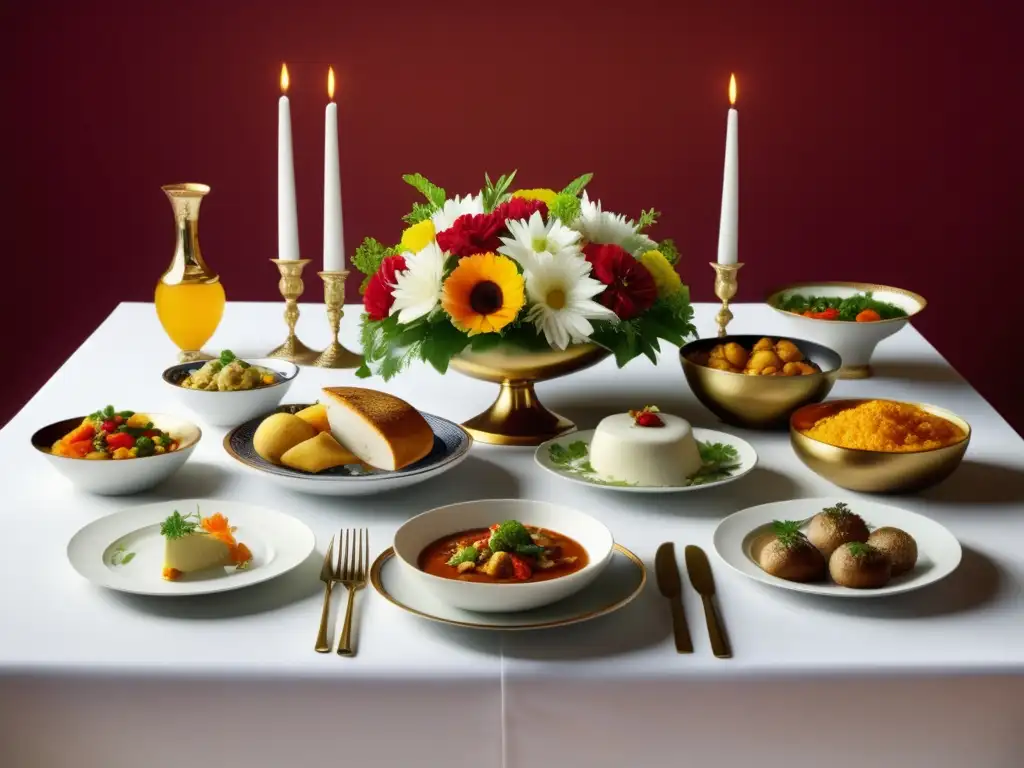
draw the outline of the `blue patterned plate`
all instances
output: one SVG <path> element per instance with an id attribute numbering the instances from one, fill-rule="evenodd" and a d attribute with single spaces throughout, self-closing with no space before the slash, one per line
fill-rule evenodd
<path id="1" fill-rule="evenodd" d="M 397 471 L 372 469 L 360 464 L 337 467 L 313 474 L 270 463 L 258 455 L 253 445 L 253 436 L 266 415 L 249 420 L 228 432 L 223 442 L 226 452 L 245 467 L 261 474 L 268 479 L 293 490 L 320 495 L 364 495 L 380 493 L 421 482 L 449 470 L 466 458 L 473 441 L 471 436 L 459 425 L 431 414 L 422 413 L 434 434 L 434 447 L 428 455 L 416 463 Z M 307 407 L 307 403 L 280 406 L 274 412 L 295 413 Z"/>

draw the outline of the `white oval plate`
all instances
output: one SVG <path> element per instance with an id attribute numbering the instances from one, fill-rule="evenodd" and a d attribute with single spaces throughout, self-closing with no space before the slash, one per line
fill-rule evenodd
<path id="1" fill-rule="evenodd" d="M 530 630 L 560 627 L 585 621 L 609 614 L 625 606 L 640 594 L 647 578 L 645 564 L 634 554 L 616 543 L 610 561 L 592 583 L 573 595 L 555 603 L 532 610 L 507 613 L 478 613 L 457 608 L 439 599 L 436 594 L 422 586 L 422 582 L 410 576 L 391 548 L 384 551 L 371 566 L 370 581 L 380 595 L 396 606 L 412 614 L 431 621 L 472 629 L 493 630 Z"/>
<path id="2" fill-rule="evenodd" d="M 150 504 L 120 511 L 93 521 L 78 531 L 69 542 L 66 552 L 71 564 L 80 575 L 99 586 L 128 593 L 157 596 L 182 596 L 224 592 L 257 584 L 282 575 L 303 563 L 315 549 L 315 535 L 304 523 L 280 512 L 243 503 L 208 499 L 193 499 Z M 203 515 L 224 514 L 235 528 L 238 541 L 245 543 L 253 555 L 253 561 L 247 569 L 214 569 L 189 575 L 175 582 L 162 579 L 164 540 L 160 533 L 160 523 L 176 509 L 184 513 L 195 511 L 197 504 Z M 126 564 L 114 564 L 115 554 L 120 560 L 130 553 L 135 553 Z"/>
<path id="3" fill-rule="evenodd" d="M 848 502 L 851 510 L 862 517 L 871 528 L 890 526 L 902 529 L 914 538 L 918 546 L 918 560 L 914 569 L 893 579 L 884 587 L 876 589 L 856 589 L 844 587 L 829 581 L 814 583 L 793 582 L 769 575 L 762 570 L 751 554 L 751 546 L 773 520 L 806 520 L 842 498 L 812 498 L 775 502 L 747 508 L 727 517 L 718 525 L 713 538 L 715 551 L 725 563 L 743 575 L 771 586 L 799 592 L 847 598 L 874 598 L 912 591 L 936 582 L 952 573 L 960 563 L 962 552 L 959 542 L 944 526 L 922 515 L 877 502 L 855 498 Z"/>
<path id="4" fill-rule="evenodd" d="M 589 449 L 595 430 L 583 430 L 564 435 L 541 444 L 535 452 L 535 460 L 538 465 L 559 477 L 580 484 L 615 491 L 638 493 L 673 493 L 706 489 L 735 481 L 752 471 L 757 463 L 757 452 L 748 442 L 728 433 L 693 427 L 692 432 L 697 441 L 703 443 L 725 443 L 735 448 L 738 454 L 738 466 L 724 478 L 689 485 L 669 486 L 650 486 L 628 485 L 605 479 L 581 469 L 580 465 L 587 460 Z M 584 444 L 582 455 L 570 464 L 559 463 L 551 457 L 551 448 L 556 445 L 571 451 L 573 445 L 580 442 Z M 575 452 L 581 453 L 578 447 Z"/>

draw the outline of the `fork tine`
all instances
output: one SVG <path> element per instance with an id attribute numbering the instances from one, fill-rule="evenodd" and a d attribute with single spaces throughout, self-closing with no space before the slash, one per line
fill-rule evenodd
<path id="1" fill-rule="evenodd" d="M 343 537 L 343 543 L 341 551 L 342 555 L 342 559 L 339 568 L 339 578 L 343 580 L 347 578 L 347 576 L 349 565 L 349 551 L 350 547 L 349 540 L 349 532 L 346 528 L 342 533 Z"/>
<path id="2" fill-rule="evenodd" d="M 363 561 L 363 529 L 360 528 L 358 532 L 358 555 L 357 564 L 353 576 L 354 579 L 358 579 L 362 577 Z"/>
<path id="3" fill-rule="evenodd" d="M 369 533 L 368 529 L 365 529 L 365 543 L 364 541 L 365 552 L 364 567 L 360 575 L 361 580 L 365 581 L 367 579 L 370 561 L 369 538 Z"/>

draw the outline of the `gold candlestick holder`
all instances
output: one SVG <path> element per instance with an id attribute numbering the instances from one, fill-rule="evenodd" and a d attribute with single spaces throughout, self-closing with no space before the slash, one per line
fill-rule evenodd
<path id="1" fill-rule="evenodd" d="M 330 345 L 312 362 L 314 366 L 333 369 L 349 369 L 359 367 L 363 361 L 362 356 L 347 349 L 338 340 L 340 325 L 344 312 L 345 285 L 349 270 L 323 271 L 318 273 L 324 283 L 324 299 L 327 309 L 327 314 L 332 332 Z"/>
<path id="2" fill-rule="evenodd" d="M 733 318 L 733 314 L 729 307 L 729 302 L 736 294 L 738 290 L 738 282 L 737 273 L 744 263 L 728 264 L 722 264 L 715 262 L 710 263 L 716 272 L 716 276 L 714 288 L 716 296 L 722 301 L 722 305 L 716 317 L 718 328 L 718 336 L 723 337 L 727 335 L 726 327 Z"/>
<path id="3" fill-rule="evenodd" d="M 301 342 L 296 336 L 295 327 L 299 317 L 298 300 L 304 290 L 302 272 L 310 260 L 306 259 L 289 260 L 271 259 L 280 272 L 279 290 L 286 302 L 284 317 L 288 330 L 288 335 L 285 341 L 266 356 L 283 359 L 296 363 L 310 363 L 318 354 Z"/>

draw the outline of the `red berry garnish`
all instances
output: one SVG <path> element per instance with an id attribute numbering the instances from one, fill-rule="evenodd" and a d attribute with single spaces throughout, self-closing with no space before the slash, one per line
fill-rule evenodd
<path id="1" fill-rule="evenodd" d="M 629 415 L 634 419 L 635 425 L 643 427 L 664 427 L 664 422 L 658 414 L 660 410 L 655 406 L 645 406 L 641 411 L 630 411 Z"/>

